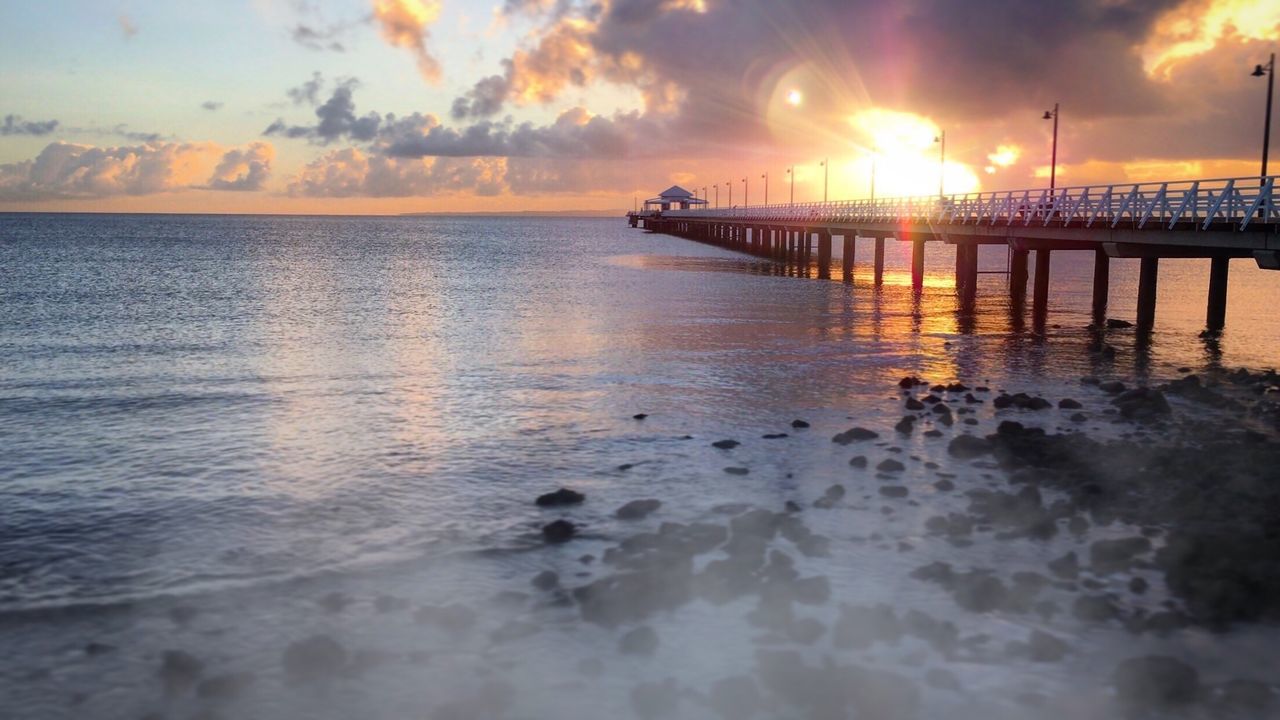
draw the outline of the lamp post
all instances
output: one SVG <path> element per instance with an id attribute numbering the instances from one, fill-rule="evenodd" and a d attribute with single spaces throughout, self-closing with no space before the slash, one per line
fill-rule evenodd
<path id="1" fill-rule="evenodd" d="M 875 197 L 876 166 L 878 157 L 878 152 L 874 149 L 871 154 L 870 194 L 870 200 L 874 205 Z"/>
<path id="2" fill-rule="evenodd" d="M 708 189 L 705 185 L 702 189 L 704 204 L 703 203 L 704 209 L 706 204 L 708 204 L 709 198 L 708 193 Z"/>
<path id="3" fill-rule="evenodd" d="M 939 189 L 939 196 L 944 198 L 945 166 L 945 130 L 942 130 L 939 136 L 935 136 L 935 142 L 940 144 L 940 166 Z"/>
<path id="4" fill-rule="evenodd" d="M 718 209 L 718 194 L 719 184 L 714 184 L 715 194 L 715 208 Z M 704 188 L 704 192 L 705 190 L 707 188 Z"/>
<path id="5" fill-rule="evenodd" d="M 824 159 L 819 165 L 824 168 L 824 189 L 823 202 L 826 203 L 828 199 L 829 164 L 829 159 Z"/>
<path id="6" fill-rule="evenodd" d="M 787 168 L 786 173 L 789 177 L 790 181 L 790 195 L 789 204 L 794 207 L 794 185 L 795 181 L 794 166 Z"/>
<path id="7" fill-rule="evenodd" d="M 768 173 L 767 171 L 761 176 L 764 181 L 764 205 L 768 207 Z"/>
<path id="8" fill-rule="evenodd" d="M 1053 119 L 1053 136 L 1051 158 L 1051 176 L 1050 191 L 1054 190 L 1056 186 L 1056 159 L 1058 139 L 1059 111 L 1059 104 L 1055 103 L 1052 111 L 1046 110 L 1042 118 L 1046 120 Z"/>
<path id="9" fill-rule="evenodd" d="M 725 185 L 728 191 L 728 198 L 727 203 L 728 207 L 732 208 L 732 181 L 726 181 Z"/>
<path id="10" fill-rule="evenodd" d="M 749 207 L 749 184 L 748 179 L 749 178 L 745 177 L 741 180 L 744 184 L 744 208 Z"/>
<path id="11" fill-rule="evenodd" d="M 1262 183 L 1264 183 L 1268 170 L 1268 160 L 1270 129 L 1272 118 L 1272 105 L 1274 85 L 1275 65 L 1275 55 L 1273 52 L 1267 65 L 1257 65 L 1251 75 L 1257 77 L 1268 76 L 1268 86 L 1265 119 L 1261 171 Z"/>

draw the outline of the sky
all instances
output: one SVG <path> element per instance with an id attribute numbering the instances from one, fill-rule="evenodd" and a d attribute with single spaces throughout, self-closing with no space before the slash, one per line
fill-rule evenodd
<path id="1" fill-rule="evenodd" d="M 0 5 L 0 211 L 302 213 L 371 214 L 548 210 L 622 211 L 676 183 L 727 206 L 770 203 L 863 198 L 895 196 L 955 193 L 1047 186 L 1053 128 L 1044 111 L 1060 107 L 1057 176 L 1059 186 L 1249 176 L 1259 172 L 1267 79 L 1249 75 L 1280 43 L 1280 3 L 1273 0 L 633 0 L 226 0 L 178 3 L 141 0 L 46 0 Z"/>

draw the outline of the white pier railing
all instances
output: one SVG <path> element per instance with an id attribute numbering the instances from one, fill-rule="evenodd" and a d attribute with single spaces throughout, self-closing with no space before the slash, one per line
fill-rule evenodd
<path id="1" fill-rule="evenodd" d="M 1232 178 L 1082 186 L 971 193 L 942 196 L 884 198 L 818 203 L 780 204 L 729 208 L 662 211 L 663 218 L 717 219 L 771 223 L 886 223 L 1105 228 L 1241 230 L 1280 223 L 1280 197 L 1277 193 L 1278 175 L 1263 177 Z"/>

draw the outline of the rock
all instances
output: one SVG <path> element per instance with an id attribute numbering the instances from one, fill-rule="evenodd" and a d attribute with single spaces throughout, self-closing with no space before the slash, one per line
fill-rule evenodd
<path id="1" fill-rule="evenodd" d="M 810 423 L 803 420 L 797 419 L 792 421 L 791 427 L 795 429 L 804 429 L 810 427 Z"/>
<path id="2" fill-rule="evenodd" d="M 668 678 L 661 683 L 641 683 L 633 688 L 630 695 L 631 704 L 634 711 L 645 720 L 650 720 L 674 715 L 678 709 L 679 697 L 679 691 L 672 679 Z"/>
<path id="3" fill-rule="evenodd" d="M 643 420 L 647 418 L 649 414 L 643 413 L 638 413 L 632 416 L 634 420 Z"/>
<path id="4" fill-rule="evenodd" d="M 790 513 L 797 513 L 803 511 L 800 505 L 794 501 L 790 500 L 787 500 L 784 505 L 784 511 Z"/>
<path id="5" fill-rule="evenodd" d="M 1142 595 L 1148 590 L 1148 583 L 1143 577 L 1134 577 L 1129 580 L 1128 587 L 1131 593 Z"/>
<path id="6" fill-rule="evenodd" d="M 731 466 L 723 468 L 723 471 L 727 474 L 738 476 L 744 476 L 749 474 L 749 469 L 744 467 Z"/>
<path id="7" fill-rule="evenodd" d="M 1105 326 L 1110 329 L 1121 329 L 1133 327 L 1133 323 L 1122 319 L 1108 318 L 1105 322 Z"/>
<path id="8" fill-rule="evenodd" d="M 1171 413 L 1171 408 L 1163 394 L 1157 389 L 1146 387 L 1141 387 L 1130 390 L 1124 391 L 1111 401 L 1118 408 L 1123 417 L 1132 419 L 1147 420 Z"/>
<path id="9" fill-rule="evenodd" d="M 249 673 L 229 673 L 212 677 L 202 681 L 196 686 L 196 693 L 198 697 L 213 700 L 224 700 L 234 698 L 255 681 L 255 677 Z"/>
<path id="10" fill-rule="evenodd" d="M 631 501 L 618 508 L 615 512 L 615 518 L 626 520 L 634 520 L 641 519 L 658 510 L 662 504 L 660 500 L 654 499 L 640 499 Z"/>
<path id="11" fill-rule="evenodd" d="M 304 640 L 291 643 L 285 650 L 282 660 L 285 671 L 290 677 L 300 680 L 324 680 L 329 679 L 341 672 L 347 661 L 347 652 L 338 642 L 326 635 L 315 635 Z"/>
<path id="12" fill-rule="evenodd" d="M 907 410 L 914 411 L 920 411 L 925 409 L 925 405 L 919 400 L 909 396 L 905 401 L 904 405 Z"/>
<path id="13" fill-rule="evenodd" d="M 914 429 L 915 418 L 911 416 L 904 416 L 899 422 L 895 424 L 895 430 L 899 433 L 908 435 L 912 433 Z"/>
<path id="14" fill-rule="evenodd" d="M 1109 598 L 1102 596 L 1081 595 L 1074 600 L 1072 608 L 1073 613 L 1078 619 L 1090 622 L 1103 622 L 1117 618 L 1120 614 L 1118 609 Z"/>
<path id="15" fill-rule="evenodd" d="M 619 640 L 619 651 L 624 654 L 650 656 L 656 651 L 659 641 L 657 633 L 650 626 L 641 626 L 627 632 Z"/>
<path id="16" fill-rule="evenodd" d="M 556 544 L 568 542 L 577 534 L 577 526 L 567 520 L 559 519 L 547 524 L 542 527 L 542 533 L 543 537 L 546 542 Z"/>
<path id="17" fill-rule="evenodd" d="M 1078 558 L 1075 552 L 1071 551 L 1061 557 L 1051 561 L 1047 565 L 1048 569 L 1057 577 L 1067 580 L 1074 580 L 1078 576 L 1079 568 Z"/>
<path id="18" fill-rule="evenodd" d="M 942 492 L 949 492 L 955 489 L 955 485 L 953 481 L 944 478 L 944 479 L 939 480 L 933 484 L 934 488 Z"/>
<path id="19" fill-rule="evenodd" d="M 183 692 L 193 684 L 203 671 L 204 663 L 187 652 L 179 650 L 166 650 L 162 655 L 159 674 L 167 693 Z"/>
<path id="20" fill-rule="evenodd" d="M 908 376 L 901 379 L 898 384 L 900 388 L 909 389 L 923 385 L 928 385 L 928 383 L 915 376 Z"/>
<path id="21" fill-rule="evenodd" d="M 737 447 L 741 444 L 739 442 L 731 439 L 726 439 L 713 442 L 711 445 L 718 449 L 729 450 Z"/>
<path id="22" fill-rule="evenodd" d="M 790 436 L 786 433 L 771 433 L 762 435 L 762 439 L 782 439 Z"/>
<path id="23" fill-rule="evenodd" d="M 885 486 L 881 486 L 878 491 L 883 496 L 891 498 L 901 498 L 909 496 L 909 489 L 904 486 L 898 485 L 887 485 Z"/>
<path id="24" fill-rule="evenodd" d="M 1068 418 L 1073 422 L 1079 423 L 1084 422 L 1088 420 L 1088 416 L 1083 413 L 1074 413 Z"/>
<path id="25" fill-rule="evenodd" d="M 953 593 L 954 598 L 959 606 L 972 612 L 984 613 L 993 611 L 1002 607 L 1008 595 L 1008 590 L 1002 581 L 995 577 L 986 573 L 976 571 L 956 575 Z"/>
<path id="26" fill-rule="evenodd" d="M 1099 389 L 1109 394 L 1118 394 L 1124 392 L 1126 388 L 1124 383 L 1117 381 L 1099 382 L 1098 385 Z"/>
<path id="27" fill-rule="evenodd" d="M 906 469 L 902 462 L 889 458 L 876 465 L 876 469 L 882 472 L 900 472 Z"/>
<path id="28" fill-rule="evenodd" d="M 856 456 L 850 459 L 849 464 L 852 468 L 862 469 L 867 467 L 868 461 L 865 456 Z"/>
<path id="29" fill-rule="evenodd" d="M 856 441 L 863 441 L 873 439 L 879 437 L 878 433 L 861 427 L 856 427 L 833 436 L 832 441 L 841 445 L 847 445 Z"/>
<path id="30" fill-rule="evenodd" d="M 551 493 L 547 493 L 540 496 L 536 500 L 536 505 L 540 507 L 560 507 L 580 504 L 585 501 L 585 496 L 581 493 L 565 488 L 561 488 Z"/>
<path id="31" fill-rule="evenodd" d="M 1065 642 L 1055 636 L 1037 629 L 1031 632 L 1028 642 L 1029 655 L 1032 660 L 1038 662 L 1056 662 L 1060 660 L 1069 652 L 1070 648 Z"/>
<path id="32" fill-rule="evenodd" d="M 1135 707 L 1161 710 L 1189 704 L 1197 699 L 1200 689 L 1198 671 L 1185 663 L 1172 657 L 1150 655 L 1129 659 L 1119 663 L 1112 677 L 1119 699 L 1123 704 Z"/>
<path id="33" fill-rule="evenodd" d="M 710 688 L 709 705 L 716 714 L 727 720 L 744 720 L 756 716 L 761 709 L 762 702 L 760 694 L 754 681 L 750 676 L 738 675 L 716 681 Z"/>
<path id="34" fill-rule="evenodd" d="M 1129 569 L 1135 556 L 1150 551 L 1153 546 L 1147 537 L 1136 536 L 1117 540 L 1102 540 L 1094 542 L 1090 547 L 1090 554 L 1091 570 L 1095 573 L 1101 575 L 1107 575 Z"/>
<path id="35" fill-rule="evenodd" d="M 1058 406 L 1061 409 L 1080 409 L 1084 406 L 1079 402 L 1070 398 L 1065 398 L 1059 401 Z"/>
<path id="36" fill-rule="evenodd" d="M 543 591 L 549 591 L 559 587 L 560 582 L 558 574 L 549 570 L 541 572 L 532 579 L 531 583 L 534 588 Z"/>
<path id="37" fill-rule="evenodd" d="M 971 435 L 957 435 L 948 445 L 948 453 L 956 458 L 967 459 L 975 458 L 991 452 L 993 447 L 991 441 Z"/>

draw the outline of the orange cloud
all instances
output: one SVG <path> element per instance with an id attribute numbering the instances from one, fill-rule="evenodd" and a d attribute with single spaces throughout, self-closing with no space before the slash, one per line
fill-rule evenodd
<path id="1" fill-rule="evenodd" d="M 441 78 L 441 70 L 439 62 L 426 48 L 429 26 L 438 19 L 442 8 L 440 0 L 374 0 L 373 9 L 374 18 L 380 26 L 383 37 L 390 45 L 411 50 L 416 57 L 420 73 L 430 82 L 438 82 Z"/>
<path id="2" fill-rule="evenodd" d="M 1191 0 L 1167 12 L 1158 19 L 1150 36 L 1141 49 L 1144 67 L 1148 75 L 1167 80 L 1180 62 L 1211 51 L 1223 40 L 1232 37 L 1243 40 L 1274 40 L 1280 38 L 1280 3 L 1275 0 Z"/>

